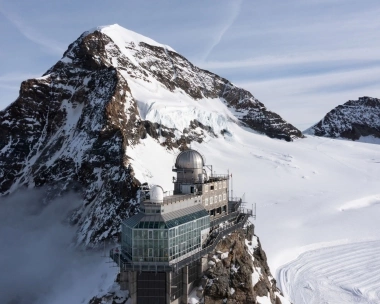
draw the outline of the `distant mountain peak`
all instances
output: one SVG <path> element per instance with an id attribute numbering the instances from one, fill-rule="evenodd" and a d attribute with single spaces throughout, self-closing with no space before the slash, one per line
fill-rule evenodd
<path id="1" fill-rule="evenodd" d="M 352 140 L 358 140 L 363 137 L 372 136 L 376 138 L 380 138 L 380 99 L 365 96 L 360 98 L 357 100 L 350 100 L 342 105 L 336 107 L 328 113 L 326 115 L 323 119 L 313 126 L 303 133 L 319 136 L 335 138 L 344 138 Z"/>

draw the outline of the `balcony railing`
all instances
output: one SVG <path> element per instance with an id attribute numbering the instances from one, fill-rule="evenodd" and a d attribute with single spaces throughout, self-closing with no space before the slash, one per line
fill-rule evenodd
<path id="1" fill-rule="evenodd" d="M 206 184 L 214 182 L 227 180 L 229 177 L 229 175 L 215 174 L 211 176 L 210 176 L 206 179 L 197 177 L 195 178 L 184 178 L 180 177 L 177 179 L 178 178 L 173 178 L 173 183 L 178 183 L 197 184 Z"/>

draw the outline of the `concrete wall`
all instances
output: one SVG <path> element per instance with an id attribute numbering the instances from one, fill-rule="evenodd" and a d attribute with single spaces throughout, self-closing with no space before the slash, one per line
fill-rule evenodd
<path id="1" fill-rule="evenodd" d="M 137 303 L 137 272 L 129 271 L 127 272 L 121 272 L 120 275 L 120 286 L 121 290 L 129 290 L 129 294 L 133 303 Z"/>

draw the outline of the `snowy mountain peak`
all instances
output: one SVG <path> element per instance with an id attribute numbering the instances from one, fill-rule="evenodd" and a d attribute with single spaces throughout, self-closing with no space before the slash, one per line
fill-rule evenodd
<path id="1" fill-rule="evenodd" d="M 93 32 L 97 30 L 111 38 L 118 46 L 120 48 L 124 47 L 129 44 L 133 43 L 137 45 L 142 42 L 153 46 L 162 47 L 174 52 L 175 51 L 171 47 L 157 42 L 150 38 L 125 28 L 124 28 L 117 24 L 112 24 L 114 25 L 100 26 L 92 31 Z"/>
<path id="2" fill-rule="evenodd" d="M 315 125 L 305 131 L 306 134 L 310 134 L 318 136 L 337 138 L 339 137 L 353 140 L 357 140 L 373 142 L 379 142 L 380 134 L 380 99 L 364 96 L 366 97 L 361 97 L 357 100 L 351 100 L 343 104 L 338 106 L 332 110 L 320 121 Z"/>

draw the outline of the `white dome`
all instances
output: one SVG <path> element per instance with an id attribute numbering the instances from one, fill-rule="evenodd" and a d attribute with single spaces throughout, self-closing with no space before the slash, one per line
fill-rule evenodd
<path id="1" fill-rule="evenodd" d="M 150 201 L 156 203 L 162 203 L 163 201 L 164 196 L 163 192 L 164 192 L 162 187 L 157 185 L 155 185 L 151 187 L 150 192 Z"/>
<path id="2" fill-rule="evenodd" d="M 175 167 L 178 169 L 202 169 L 204 165 L 204 160 L 201 154 L 198 152 L 194 150 L 189 149 L 182 152 L 178 155 L 176 160 Z"/>

